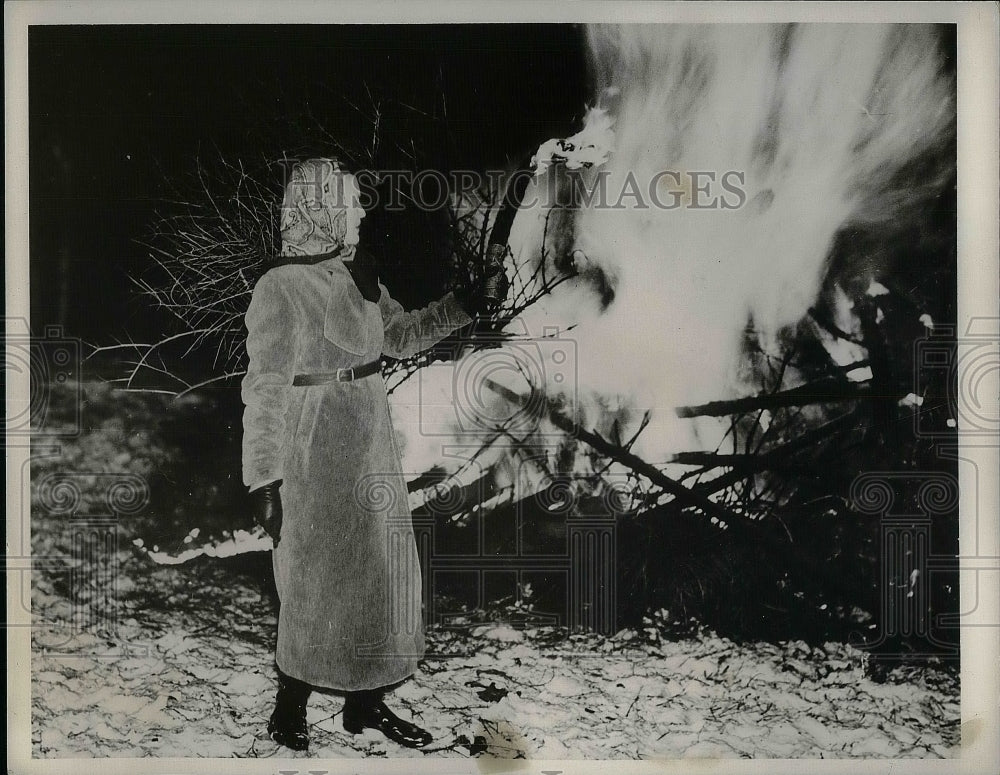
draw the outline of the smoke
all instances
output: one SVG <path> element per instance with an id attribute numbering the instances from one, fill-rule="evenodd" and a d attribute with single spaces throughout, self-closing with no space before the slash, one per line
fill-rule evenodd
<path id="1" fill-rule="evenodd" d="M 614 148 L 604 165 L 582 172 L 551 166 L 526 195 L 531 200 L 554 181 L 563 188 L 573 174 L 592 187 L 604 176 L 607 198 L 572 212 L 547 210 L 542 202 L 520 212 L 509 239 L 516 259 L 558 272 L 572 262 L 580 274 L 516 321 L 536 336 L 552 325 L 575 344 L 574 384 L 579 411 L 589 427 L 632 426 L 645 409 L 653 419 L 633 449 L 654 462 L 668 452 L 714 443 L 720 428 L 676 419 L 672 408 L 751 391 L 744 378 L 747 330 L 767 351 L 784 329 L 802 320 L 820 292 L 836 234 L 852 224 L 889 224 L 939 184 L 940 170 L 918 164 L 949 138 L 955 115 L 953 84 L 941 67 L 936 29 L 917 25 L 814 25 L 648 25 L 592 26 L 588 32 L 595 100 L 590 116 L 614 127 Z M 555 395 L 566 389 L 546 377 L 546 388 Z"/>
<path id="2" fill-rule="evenodd" d="M 954 118 L 953 86 L 941 72 L 935 29 L 912 25 L 631 25 L 590 27 L 588 33 L 598 108 L 614 117 L 615 147 L 601 174 L 606 174 L 607 206 L 584 206 L 571 221 L 573 247 L 584 254 L 589 276 L 601 279 L 599 288 L 585 281 L 563 288 L 531 324 L 578 323 L 572 333 L 578 344 L 580 385 L 600 393 L 630 396 L 666 424 L 652 447 L 661 452 L 691 441 L 690 434 L 666 417 L 676 405 L 713 399 L 750 389 L 741 381 L 742 349 L 748 323 L 764 348 L 770 348 L 781 330 L 798 322 L 817 299 L 835 234 L 853 221 L 888 222 L 924 191 L 902 175 L 911 163 L 944 139 Z M 526 214 L 517 235 L 527 250 L 538 244 L 543 213 Z M 641 197 L 617 194 L 637 190 Z"/>

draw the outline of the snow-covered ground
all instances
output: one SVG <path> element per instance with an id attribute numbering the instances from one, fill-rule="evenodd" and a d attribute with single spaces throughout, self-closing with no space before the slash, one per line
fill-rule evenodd
<path id="1" fill-rule="evenodd" d="M 74 635 L 44 626 L 34 631 L 32 752 L 38 757 L 425 757 L 571 758 L 796 757 L 949 757 L 958 743 L 959 698 L 956 683 L 940 673 L 921 671 L 899 682 L 875 683 L 863 677 L 861 653 L 839 643 L 813 649 L 803 643 L 741 645 L 710 635 L 674 642 L 657 642 L 627 630 L 610 639 L 541 629 L 522 632 L 500 624 L 460 633 L 431 632 L 432 651 L 443 656 L 426 660 L 421 671 L 392 694 L 392 706 L 431 730 L 436 741 L 423 752 L 403 749 L 370 730 L 356 737 L 344 733 L 340 721 L 341 697 L 315 694 L 310 704 L 312 751 L 300 755 L 274 745 L 264 731 L 275 687 L 272 659 L 273 616 L 255 616 L 264 606 L 258 592 L 236 589 L 231 599 L 189 617 L 168 611 L 128 611 L 118 626 L 117 642 L 84 630 Z M 34 591 L 35 615 L 53 613 L 64 603 L 43 584 Z M 189 610 L 179 593 L 177 610 Z"/>
<path id="2" fill-rule="evenodd" d="M 370 731 L 354 738 L 343 731 L 339 716 L 343 699 L 331 694 L 313 696 L 309 712 L 313 743 L 308 754 L 295 754 L 270 742 L 265 731 L 275 688 L 273 653 L 276 624 L 273 604 L 260 587 L 259 564 L 268 560 L 260 551 L 236 557 L 201 556 L 179 565 L 158 564 L 138 544 L 130 520 L 116 522 L 112 551 L 104 556 L 77 540 L 88 532 L 64 514 L 40 504 L 47 472 L 71 475 L 82 491 L 80 512 L 102 514 L 103 477 L 125 471 L 149 478 L 168 455 L 146 432 L 158 417 L 137 401 L 88 421 L 88 432 L 63 446 L 60 456 L 39 456 L 32 467 L 32 590 L 32 755 L 38 757 L 497 757 L 558 758 L 805 757 L 948 757 L 956 754 L 959 741 L 959 689 L 954 671 L 897 667 L 885 684 L 866 679 L 860 652 L 840 643 L 811 648 L 802 642 L 737 644 L 710 634 L 674 641 L 660 640 L 655 629 L 622 632 L 613 638 L 542 629 L 519 631 L 503 625 L 486 625 L 459 632 L 429 631 L 431 654 L 415 677 L 393 693 L 391 706 L 430 729 L 436 741 L 422 752 L 401 748 Z M 86 406 L 91 413 L 122 398 L 91 388 Z"/>

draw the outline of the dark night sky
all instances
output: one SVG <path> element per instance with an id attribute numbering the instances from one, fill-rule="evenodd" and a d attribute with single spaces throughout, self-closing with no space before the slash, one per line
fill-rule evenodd
<path id="1" fill-rule="evenodd" d="M 221 153 L 229 160 L 316 154 L 318 126 L 351 144 L 371 130 L 345 102 L 367 106 L 367 91 L 390 104 L 405 103 L 446 116 L 451 138 L 431 132 L 407 111 L 389 109 L 384 120 L 389 137 L 429 139 L 438 167 L 483 169 L 523 158 L 545 139 L 574 132 L 589 95 L 581 30 L 569 25 L 235 26 L 107 26 L 31 27 L 29 34 L 30 247 L 32 328 L 63 322 L 67 333 L 105 344 L 122 334 L 155 331 L 162 321 L 132 299 L 127 275 L 144 270 L 144 249 L 134 241 L 147 234 L 157 207 L 169 191 L 164 177 L 181 179 L 193 172 L 199 154 Z"/>

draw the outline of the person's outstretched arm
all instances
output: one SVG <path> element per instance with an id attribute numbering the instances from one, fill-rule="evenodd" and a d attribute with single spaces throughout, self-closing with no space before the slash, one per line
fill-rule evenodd
<path id="1" fill-rule="evenodd" d="M 382 350 L 385 355 L 399 359 L 409 357 L 439 342 L 453 331 L 472 322 L 473 318 L 456 299 L 454 293 L 449 292 L 439 300 L 431 302 L 426 307 L 408 312 L 390 296 L 387 288 L 379 283 L 381 294 L 379 304 L 384 326 L 384 341 Z"/>

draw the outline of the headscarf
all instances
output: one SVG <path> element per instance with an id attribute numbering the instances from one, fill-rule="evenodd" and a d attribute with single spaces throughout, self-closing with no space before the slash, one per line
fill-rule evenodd
<path id="1" fill-rule="evenodd" d="M 282 245 L 281 256 L 306 256 L 340 252 L 343 257 L 351 255 L 359 240 L 358 230 L 364 213 L 358 202 L 360 190 L 354 176 L 341 170 L 335 159 L 311 159 L 294 164 L 291 177 L 285 189 L 281 211 L 280 226 Z"/>

